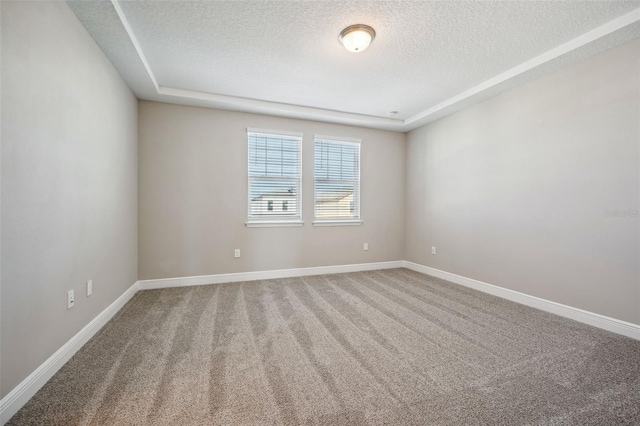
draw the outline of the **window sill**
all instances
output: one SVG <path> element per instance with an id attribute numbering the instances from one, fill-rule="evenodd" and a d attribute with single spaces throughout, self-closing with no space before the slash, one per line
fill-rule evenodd
<path id="1" fill-rule="evenodd" d="M 305 225 L 303 221 L 250 221 L 245 223 L 245 227 L 296 227 Z"/>
<path id="2" fill-rule="evenodd" d="M 362 225 L 363 221 L 361 220 L 325 220 L 321 221 L 314 221 L 313 224 L 315 226 L 357 226 Z"/>

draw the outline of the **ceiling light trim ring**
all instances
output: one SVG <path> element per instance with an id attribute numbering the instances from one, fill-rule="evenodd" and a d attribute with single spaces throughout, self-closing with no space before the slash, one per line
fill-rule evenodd
<path id="1" fill-rule="evenodd" d="M 340 42 L 345 48 L 351 52 L 355 53 L 359 53 L 367 49 L 372 42 L 375 38 L 376 34 L 375 30 L 371 26 L 364 24 L 355 24 L 349 26 L 342 30 L 338 38 Z M 363 32 L 369 35 L 370 40 L 362 42 L 359 46 L 349 46 L 348 40 L 350 35 L 353 35 L 358 32 Z"/>

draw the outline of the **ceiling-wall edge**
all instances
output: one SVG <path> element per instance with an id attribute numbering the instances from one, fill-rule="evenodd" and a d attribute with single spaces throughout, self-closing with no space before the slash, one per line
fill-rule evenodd
<path id="1" fill-rule="evenodd" d="M 526 61 L 487 80 L 415 115 L 404 120 L 403 126 L 409 130 L 417 128 L 429 123 L 438 112 L 459 103 L 520 75 L 524 74 L 571 52 L 596 41 L 633 24 L 640 22 L 640 7 L 560 45 Z"/>
<path id="2" fill-rule="evenodd" d="M 290 118 L 297 118 L 315 121 L 326 121 L 336 123 L 367 127 L 373 127 L 387 130 L 402 131 L 404 120 L 370 116 L 346 112 L 323 109 L 311 107 L 281 103 L 202 92 L 160 86 L 157 94 L 168 98 L 188 100 L 190 105 L 203 106 L 208 106 L 212 108 L 280 116 Z"/>

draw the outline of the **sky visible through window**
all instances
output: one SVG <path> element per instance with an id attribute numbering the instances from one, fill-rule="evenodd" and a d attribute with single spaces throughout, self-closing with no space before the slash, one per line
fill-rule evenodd
<path id="1" fill-rule="evenodd" d="M 278 193 L 282 195 L 289 191 L 292 197 L 295 197 L 299 167 L 299 138 L 255 133 L 249 133 L 249 175 L 251 179 L 250 198 L 254 200 L 267 194 Z"/>
<path id="2" fill-rule="evenodd" d="M 335 181 L 354 181 L 358 179 L 359 147 L 355 144 L 349 143 L 349 144 L 332 141 L 316 140 L 314 145 L 315 179 L 325 181 L 333 181 L 330 188 L 324 188 L 323 185 L 316 185 L 316 192 L 321 193 L 327 191 L 339 189 L 348 191 L 353 190 L 353 186 L 350 184 L 343 185 Z"/>
<path id="3" fill-rule="evenodd" d="M 295 180 L 298 172 L 298 149 L 299 139 L 294 137 L 249 133 L 249 175 L 256 178 L 265 177 L 265 180 L 252 180 L 251 199 L 275 192 L 291 191 L 295 194 L 296 186 Z M 358 180 L 358 146 L 351 144 L 342 144 L 330 141 L 317 140 L 314 145 L 315 179 L 336 181 L 345 180 Z M 329 188 L 325 188 L 321 185 L 316 187 L 316 192 L 320 193 L 340 189 L 346 191 L 352 191 L 352 185 L 335 183 Z M 285 178 L 285 180 L 278 180 L 270 181 L 269 178 Z M 286 181 L 287 177 L 292 181 Z"/>

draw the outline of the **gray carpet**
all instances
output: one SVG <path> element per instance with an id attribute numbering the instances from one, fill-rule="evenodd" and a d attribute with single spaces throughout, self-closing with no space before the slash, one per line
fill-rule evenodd
<path id="1" fill-rule="evenodd" d="M 298 424 L 327 425 L 390 424 L 452 425 L 511 424 L 585 425 L 640 424 L 640 342 L 594 328 L 405 269 L 378 271 L 146 291 L 140 292 L 11 419 L 9 425 L 184 425 L 195 424 L 245 425 Z"/>

